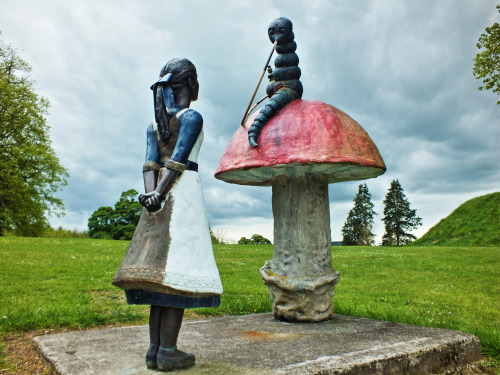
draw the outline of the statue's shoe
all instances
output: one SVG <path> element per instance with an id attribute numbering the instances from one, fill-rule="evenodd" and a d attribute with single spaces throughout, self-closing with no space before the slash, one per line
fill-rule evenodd
<path id="1" fill-rule="evenodd" d="M 159 349 L 159 346 L 150 345 L 150 346 L 146 355 L 146 360 L 147 368 L 152 369 L 156 369 L 157 367 L 157 357 Z"/>
<path id="2" fill-rule="evenodd" d="M 157 366 L 159 370 L 165 371 L 169 371 L 177 369 L 184 369 L 193 366 L 195 363 L 195 355 L 190 353 L 185 353 L 175 348 L 166 348 L 160 347 L 157 357 Z"/>

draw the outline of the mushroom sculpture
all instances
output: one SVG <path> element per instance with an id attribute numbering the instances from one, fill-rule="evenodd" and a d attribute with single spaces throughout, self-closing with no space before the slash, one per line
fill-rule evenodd
<path id="1" fill-rule="evenodd" d="M 267 261 L 260 271 L 262 277 L 267 286 L 275 317 L 279 320 L 292 321 L 322 321 L 332 317 L 334 288 L 339 279 L 339 274 L 332 266 L 328 184 L 344 181 L 374 178 L 384 173 L 386 168 L 377 148 L 363 128 L 344 112 L 330 105 L 315 100 L 295 100 L 282 109 L 269 121 L 260 134 L 258 147 L 251 147 L 248 141 L 248 130 L 259 111 L 248 118 L 244 127 L 240 126 L 231 139 L 219 163 L 215 177 L 229 183 L 245 185 L 272 186 L 272 205 L 274 220 L 274 252 L 272 261 Z"/>

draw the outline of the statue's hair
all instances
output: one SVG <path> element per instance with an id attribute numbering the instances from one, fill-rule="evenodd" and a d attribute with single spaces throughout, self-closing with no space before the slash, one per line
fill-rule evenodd
<path id="1" fill-rule="evenodd" d="M 189 79 L 196 79 L 197 75 L 196 68 L 192 62 L 185 58 L 174 58 L 166 63 L 160 72 L 160 78 L 169 73 L 173 74 L 168 83 L 172 89 L 175 98 L 188 83 Z M 170 135 L 170 128 L 169 123 L 172 116 L 165 107 L 163 99 L 163 90 L 157 90 L 155 100 L 155 115 L 161 139 L 165 142 L 168 142 Z"/>
<path id="2" fill-rule="evenodd" d="M 189 78 L 197 78 L 197 73 L 196 68 L 193 63 L 189 60 L 185 58 L 174 58 L 166 63 L 164 67 L 161 69 L 159 77 L 161 78 L 168 73 L 172 73 L 172 77 L 169 82 L 170 86 L 171 86 L 174 93 L 174 96 L 186 85 Z"/>

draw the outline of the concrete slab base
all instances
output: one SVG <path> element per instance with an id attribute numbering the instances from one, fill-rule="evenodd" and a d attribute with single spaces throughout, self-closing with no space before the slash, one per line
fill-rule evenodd
<path id="1" fill-rule="evenodd" d="M 451 371 L 460 366 L 479 360 L 481 356 L 479 340 L 475 336 L 455 331 L 428 328 L 339 315 L 334 315 L 334 320 L 318 323 L 286 323 L 276 321 L 271 313 L 240 316 L 231 316 L 202 320 L 184 321 L 178 343 L 179 349 L 196 354 L 197 365 L 189 369 L 181 370 L 183 374 L 347 374 L 427 374 Z M 149 344 L 148 326 L 133 326 L 100 330 L 61 333 L 36 337 L 35 342 L 44 356 L 60 375 L 111 375 L 124 374 L 151 375 L 156 371 L 146 369 L 144 357 Z"/>

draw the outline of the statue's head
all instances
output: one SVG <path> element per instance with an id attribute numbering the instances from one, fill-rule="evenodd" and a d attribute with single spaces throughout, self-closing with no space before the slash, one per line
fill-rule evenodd
<path id="1" fill-rule="evenodd" d="M 168 144 L 171 132 L 169 123 L 172 116 L 167 112 L 175 103 L 179 96 L 183 97 L 186 89 L 189 96 L 188 107 L 190 102 L 197 100 L 198 96 L 199 88 L 196 69 L 193 63 L 189 60 L 185 58 L 174 58 L 166 63 L 159 73 L 160 80 L 151 87 L 154 93 L 155 113 L 155 119 L 158 125 L 158 129 L 161 139 Z M 170 73 L 170 78 L 164 76 Z"/>
<path id="2" fill-rule="evenodd" d="M 289 42 L 293 41 L 294 39 L 293 29 L 292 22 L 288 19 L 284 17 L 280 17 L 271 22 L 268 28 L 268 36 L 273 44 L 276 40 L 279 46 Z"/>
<path id="3" fill-rule="evenodd" d="M 194 101 L 198 99 L 199 84 L 197 78 L 197 72 L 193 63 L 189 60 L 185 58 L 174 58 L 166 63 L 164 67 L 161 69 L 159 77 L 162 77 L 169 73 L 173 74 L 168 84 L 171 86 L 174 96 L 181 91 L 184 87 L 188 86 L 191 92 L 191 100 Z"/>

